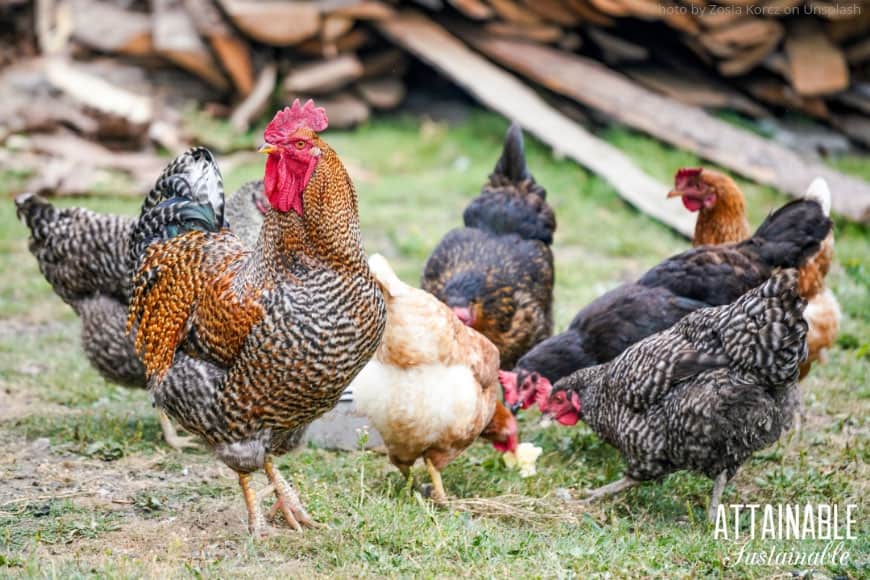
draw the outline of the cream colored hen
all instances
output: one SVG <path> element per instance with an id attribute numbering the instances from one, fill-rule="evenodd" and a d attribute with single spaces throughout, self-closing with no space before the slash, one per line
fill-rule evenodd
<path id="1" fill-rule="evenodd" d="M 373 358 L 352 383 L 358 409 L 367 416 L 383 438 L 391 461 L 407 478 L 416 459 L 424 458 L 433 486 L 432 500 L 442 504 L 447 499 L 439 473 L 480 436 L 487 438 L 501 451 L 517 451 L 517 428 L 515 419 L 500 402 L 500 388 L 498 380 L 499 353 L 496 347 L 480 333 L 462 324 L 450 308 L 428 293 L 410 286 L 399 279 L 383 256 L 376 254 L 369 259 L 369 266 L 382 289 L 387 305 L 387 323 L 381 344 Z"/>

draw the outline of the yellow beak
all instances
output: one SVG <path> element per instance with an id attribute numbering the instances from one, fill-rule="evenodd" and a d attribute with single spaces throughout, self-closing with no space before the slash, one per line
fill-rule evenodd
<path id="1" fill-rule="evenodd" d="M 257 150 L 258 153 L 266 154 L 267 155 L 271 153 L 276 151 L 277 149 L 276 147 L 270 144 L 266 143 L 262 144 Z"/>
<path id="2" fill-rule="evenodd" d="M 681 197 L 682 195 L 681 191 L 676 190 L 672 190 L 667 194 L 667 198 Z"/>

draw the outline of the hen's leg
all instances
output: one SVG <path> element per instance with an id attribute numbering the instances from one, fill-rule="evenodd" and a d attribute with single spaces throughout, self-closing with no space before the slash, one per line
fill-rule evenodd
<path id="1" fill-rule="evenodd" d="M 431 460 L 427 458 L 425 462 L 434 488 L 431 495 L 431 500 L 437 504 L 446 504 L 447 498 L 443 485 L 440 472 L 435 467 Z"/>
<path id="2" fill-rule="evenodd" d="M 277 506 L 282 512 L 289 525 L 297 531 L 302 531 L 302 526 L 313 528 L 322 526 L 314 521 L 308 514 L 295 491 L 274 466 L 271 457 L 267 457 L 264 463 L 264 468 L 268 478 L 275 489 L 275 493 L 277 497 Z"/>
<path id="3" fill-rule="evenodd" d="M 708 510 L 708 521 L 715 524 L 718 509 L 724 489 L 729 479 L 726 471 L 722 471 L 717 477 L 714 483 L 713 489 Z"/>
<path id="4" fill-rule="evenodd" d="M 164 439 L 169 446 L 176 450 L 181 450 L 185 448 L 198 448 L 199 446 L 196 442 L 196 438 L 179 436 L 173 424 L 168 416 L 162 409 L 158 409 L 158 418 L 163 434 Z"/>
<path id="5" fill-rule="evenodd" d="M 251 474 L 247 473 L 239 473 L 239 483 L 242 489 L 248 513 L 248 527 L 249 531 L 253 536 L 258 537 L 262 534 L 265 526 L 265 522 L 260 507 L 259 499 L 256 493 L 252 488 L 251 483 Z"/>
<path id="6" fill-rule="evenodd" d="M 623 491 L 640 483 L 640 482 L 631 478 L 626 476 L 617 481 L 600 487 L 590 491 L 587 493 L 587 497 L 581 503 L 590 503 L 597 500 Z"/>

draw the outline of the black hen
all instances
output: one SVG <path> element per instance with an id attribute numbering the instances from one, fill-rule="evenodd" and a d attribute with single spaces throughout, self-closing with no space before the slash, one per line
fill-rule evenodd
<path id="1" fill-rule="evenodd" d="M 602 295 L 580 311 L 565 331 L 542 342 L 520 359 L 513 372 L 502 372 L 501 377 L 507 403 L 524 408 L 532 404 L 539 382 L 547 386 L 576 370 L 610 361 L 631 345 L 650 335 L 670 327 L 685 316 L 698 308 L 728 304 L 767 279 L 776 267 L 793 268 L 799 266 L 816 253 L 833 225 L 821 206 L 815 199 L 794 200 L 769 215 L 752 237 L 739 243 L 698 247 L 669 258 L 651 269 L 636 282 L 623 285 Z"/>
<path id="2" fill-rule="evenodd" d="M 609 363 L 582 369 L 557 382 L 552 389 L 542 385 L 537 394 L 539 406 L 563 424 L 572 425 L 582 418 L 600 437 L 620 450 L 628 465 L 623 479 L 593 492 L 590 499 L 614 493 L 643 481 L 654 480 L 681 469 L 696 471 L 716 480 L 709 508 L 710 519 L 714 519 L 723 488 L 752 453 L 774 443 L 789 426 L 796 406 L 799 366 L 806 357 L 807 325 L 802 316 L 806 303 L 799 295 L 796 269 L 776 272 L 768 280 L 729 305 L 697 310 L 667 330 L 641 340 Z"/>
<path id="3" fill-rule="evenodd" d="M 15 199 L 18 216 L 30 230 L 29 249 L 37 260 L 40 270 L 57 295 L 73 308 L 82 321 L 81 335 L 83 349 L 90 363 L 106 380 L 131 388 L 146 388 L 145 370 L 126 331 L 131 276 L 129 262 L 130 241 L 137 219 L 133 217 L 102 214 L 82 208 L 58 208 L 43 198 L 30 194 L 24 194 Z M 263 213 L 268 207 L 261 180 L 245 185 L 227 201 L 225 211 L 227 220 L 234 229 L 238 228 L 246 244 L 254 245 Z M 175 448 L 186 445 L 185 440 L 177 436 L 164 414 L 160 416 L 166 441 Z"/>
<path id="4" fill-rule="evenodd" d="M 439 243 L 425 265 L 421 283 L 421 287 L 452 308 L 461 320 L 490 339 L 499 349 L 502 369 L 512 367 L 519 357 L 552 332 L 553 259 L 550 247 L 555 229 L 555 216 L 546 201 L 546 190 L 536 183 L 526 166 L 522 133 L 518 125 L 512 125 L 507 134 L 502 155 L 479 196 L 468 205 L 463 215 L 465 227 L 452 230 Z"/>

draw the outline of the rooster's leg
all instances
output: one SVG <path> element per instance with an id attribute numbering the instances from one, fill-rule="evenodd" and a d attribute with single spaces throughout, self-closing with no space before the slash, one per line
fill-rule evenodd
<path id="1" fill-rule="evenodd" d="M 440 472 L 435 467 L 431 460 L 427 458 L 425 461 L 434 488 L 432 492 L 431 499 L 435 504 L 446 504 L 447 498 L 444 488 Z"/>
<path id="2" fill-rule="evenodd" d="M 631 478 L 626 476 L 617 481 L 592 490 L 588 492 L 586 497 L 581 503 L 590 503 L 597 500 L 623 491 L 640 483 L 640 482 Z"/>
<path id="3" fill-rule="evenodd" d="M 297 531 L 302 531 L 302 526 L 313 528 L 322 527 L 310 517 L 292 486 L 288 483 L 274 466 L 271 457 L 267 457 L 264 463 L 264 468 L 268 478 L 275 489 L 275 493 L 277 497 L 277 506 L 282 512 L 289 525 Z"/>
<path id="4" fill-rule="evenodd" d="M 176 450 L 181 450 L 185 448 L 198 448 L 199 446 L 196 442 L 195 438 L 179 436 L 173 424 L 168 416 L 162 409 L 158 409 L 158 416 L 164 439 L 169 446 Z"/>
<path id="5" fill-rule="evenodd" d="M 251 473 L 239 473 L 239 483 L 242 489 L 248 513 L 248 529 L 252 536 L 259 537 L 262 533 L 265 527 L 265 521 L 261 512 L 259 500 L 251 485 Z"/>
<path id="6" fill-rule="evenodd" d="M 711 496 L 708 512 L 708 519 L 711 523 L 715 523 L 718 509 L 724 489 L 728 481 L 727 471 L 722 471 L 717 477 L 714 483 L 713 490 Z"/>

